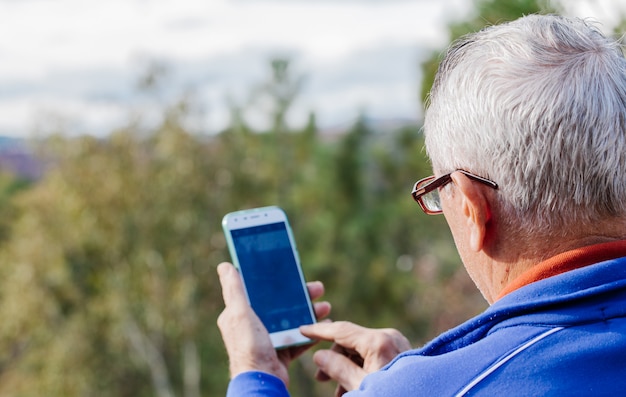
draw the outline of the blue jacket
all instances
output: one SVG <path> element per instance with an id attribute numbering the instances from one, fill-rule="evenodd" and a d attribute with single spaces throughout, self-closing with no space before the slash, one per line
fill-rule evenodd
<path id="1" fill-rule="evenodd" d="M 595 264 L 532 283 L 505 296 L 480 315 L 441 335 L 423 348 L 406 352 L 398 356 L 384 368 L 367 376 L 358 389 L 345 395 L 350 397 L 381 396 L 547 396 L 611 396 L 626 395 L 626 257 Z M 276 377 L 257 372 L 247 372 L 230 381 L 228 396 L 289 396 L 284 386 Z"/>

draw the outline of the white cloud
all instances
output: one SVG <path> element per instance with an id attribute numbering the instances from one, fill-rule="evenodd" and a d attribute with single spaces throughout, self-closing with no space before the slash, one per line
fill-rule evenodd
<path id="1" fill-rule="evenodd" d="M 228 119 L 226 97 L 231 96 L 243 103 L 251 86 L 267 76 L 267 59 L 276 54 L 291 54 L 297 71 L 307 75 L 307 82 L 294 108 L 293 120 L 303 120 L 310 109 L 317 111 L 319 121 L 328 125 L 348 122 L 361 109 L 380 117 L 414 117 L 418 115 L 417 86 L 419 48 L 440 48 L 446 41 L 445 22 L 466 14 L 473 2 L 469 0 L 361 1 L 351 0 L 250 0 L 246 1 L 220 0 L 24 0 L 0 2 L 0 134 L 25 135 L 42 115 L 58 114 L 72 129 L 99 133 L 115 128 L 125 121 L 131 111 L 142 104 L 134 85 L 146 64 L 154 59 L 168 65 L 171 72 L 162 94 L 168 99 L 191 87 L 207 107 L 204 119 L 206 128 L 212 130 L 223 128 Z M 568 0 L 569 13 L 587 12 L 610 21 L 615 0 Z"/>
<path id="2" fill-rule="evenodd" d="M 385 40 L 394 41 L 440 40 L 440 27 L 436 19 L 420 17 L 424 15 L 434 16 L 443 10 L 434 2 L 391 2 L 387 5 L 365 6 L 353 3 L 339 4 L 324 2 L 230 2 L 223 0 L 148 1 L 132 0 L 87 1 L 82 0 L 59 0 L 53 1 L 0 2 L 3 30 L 11 33 L 0 35 L 0 51 L 6 56 L 0 70 L 4 76 L 28 71 L 40 75 L 50 68 L 78 68 L 107 65 L 123 65 L 135 54 L 140 53 L 177 58 L 194 58 L 228 52 L 244 47 L 273 47 L 296 48 L 317 57 L 341 56 L 355 47 L 365 47 Z"/>
<path id="3" fill-rule="evenodd" d="M 560 2 L 565 9 L 565 13 L 569 15 L 585 18 L 592 18 L 600 22 L 599 29 L 603 30 L 606 34 L 611 34 L 614 28 L 622 19 L 626 18 L 626 3 L 622 0 L 561 0 Z"/>
<path id="4" fill-rule="evenodd" d="M 406 100 L 415 89 L 414 83 L 384 85 L 385 71 L 376 69 L 376 65 L 381 64 L 397 76 L 410 79 L 413 72 L 406 69 L 417 65 L 394 65 L 388 62 L 404 62 L 408 58 L 400 52 L 423 45 L 442 45 L 444 2 L 416 1 L 361 2 L 315 1 L 137 0 L 87 1 L 83 0 L 29 1 L 0 1 L 0 25 L 6 34 L 0 34 L 0 133 L 25 134 L 40 114 L 58 113 L 62 119 L 84 119 L 70 125 L 101 131 L 112 127 L 126 116 L 125 107 L 133 107 L 133 82 L 139 73 L 138 68 L 152 58 L 164 62 L 172 68 L 170 92 L 176 92 L 192 86 L 208 103 L 207 128 L 221 129 L 227 120 L 225 97 L 232 94 L 240 102 L 251 86 L 265 77 L 267 60 L 274 54 L 291 54 L 310 78 L 311 84 L 294 111 L 294 118 L 304 118 L 309 106 L 318 110 L 320 121 L 344 120 L 343 115 L 356 112 L 364 104 L 373 112 L 385 103 L 387 108 L 407 109 Z M 403 48 L 394 54 L 381 52 L 380 56 L 393 58 L 377 60 L 375 52 L 365 56 L 369 48 L 388 48 Z M 467 4 L 467 0 L 447 0 L 446 4 Z"/>

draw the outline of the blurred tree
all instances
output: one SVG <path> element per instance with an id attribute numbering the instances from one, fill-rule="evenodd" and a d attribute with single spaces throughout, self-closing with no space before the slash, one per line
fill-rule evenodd
<path id="1" fill-rule="evenodd" d="M 0 327 L 6 359 L 0 391 L 4 395 L 116 395 L 199 396 L 215 379 L 226 376 L 223 351 L 215 345 L 216 331 L 206 332 L 206 323 L 213 324 L 219 309 L 220 293 L 213 274 L 214 267 L 223 257 L 223 244 L 219 220 L 225 209 L 214 189 L 225 181 L 217 165 L 223 162 L 198 139 L 180 129 L 180 110 L 172 109 L 161 127 L 148 137 L 130 127 L 102 140 L 86 137 L 76 139 L 54 138 L 45 143 L 58 161 L 57 166 L 36 186 L 21 197 L 18 204 L 24 213 L 15 223 L 11 240 L 2 252 L 4 261 L 0 311 L 6 320 Z M 216 367 L 200 378 L 202 361 Z"/>
<path id="2" fill-rule="evenodd" d="M 12 226 L 18 215 L 14 200 L 15 196 L 31 186 L 34 182 L 31 180 L 6 172 L 0 172 L 0 245 L 9 239 Z"/>

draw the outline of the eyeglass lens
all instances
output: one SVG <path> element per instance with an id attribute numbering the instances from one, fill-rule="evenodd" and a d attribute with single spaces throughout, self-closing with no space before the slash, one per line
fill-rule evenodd
<path id="1" fill-rule="evenodd" d="M 439 194 L 438 189 L 435 189 L 421 196 L 421 200 L 424 206 L 430 211 L 436 212 L 441 211 L 441 207 Z M 432 182 L 435 178 L 434 177 L 425 180 L 416 187 L 420 188 Z"/>
<path id="2" fill-rule="evenodd" d="M 422 196 L 421 198 L 426 208 L 430 210 L 431 211 L 440 211 L 441 209 L 440 197 L 439 194 L 438 189 L 436 189 Z"/>

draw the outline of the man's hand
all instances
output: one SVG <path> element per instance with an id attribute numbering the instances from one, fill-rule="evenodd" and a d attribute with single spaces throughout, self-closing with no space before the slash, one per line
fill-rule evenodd
<path id="1" fill-rule="evenodd" d="M 366 374 L 379 370 L 401 352 L 411 349 L 409 341 L 398 331 L 394 329 L 368 329 L 349 322 L 324 322 L 300 327 L 302 334 L 313 339 L 335 342 L 330 350 L 320 350 L 315 353 L 313 359 L 319 370 L 316 376 L 318 380 L 324 381 L 333 379 L 339 382 L 335 394 L 339 396 L 348 391 L 358 388 Z"/>
<path id="2" fill-rule="evenodd" d="M 301 346 L 281 350 L 277 352 L 273 347 L 267 331 L 248 303 L 242 281 L 239 274 L 231 263 L 221 263 L 217 269 L 220 280 L 225 307 L 217 321 L 230 361 L 231 378 L 243 372 L 253 370 L 265 372 L 277 376 L 287 385 L 289 381 L 287 367 L 291 361 L 311 347 L 311 345 Z M 316 299 L 323 295 L 324 288 L 321 282 L 312 282 L 307 284 L 311 299 Z M 323 318 L 330 313 L 330 304 L 326 302 L 314 303 L 314 309 L 317 319 Z"/>

